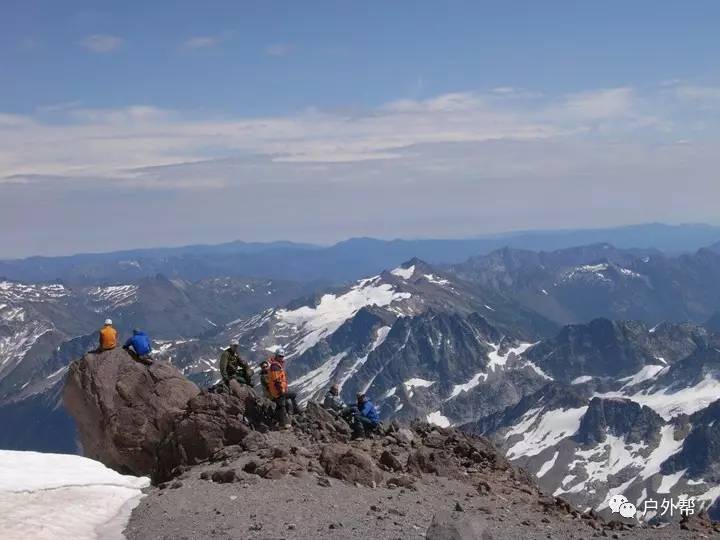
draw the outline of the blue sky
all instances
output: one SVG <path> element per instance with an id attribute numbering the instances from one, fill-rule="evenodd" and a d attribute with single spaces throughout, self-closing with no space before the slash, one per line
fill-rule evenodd
<path id="1" fill-rule="evenodd" d="M 0 194 L 0 228 L 11 233 L 0 238 L 0 257 L 213 241 L 289 239 L 328 242 L 353 235 L 448 237 L 524 228 L 597 226 L 646 221 L 718 221 L 714 200 L 720 195 L 717 148 L 720 105 L 719 33 L 720 5 L 716 2 L 456 2 L 404 1 L 64 2 L 3 1 L 0 24 Z M 284 217 L 258 228 L 268 211 Z M 105 222 L 109 238 L 87 223 Z M 17 227 L 30 212 L 34 222 Z"/>

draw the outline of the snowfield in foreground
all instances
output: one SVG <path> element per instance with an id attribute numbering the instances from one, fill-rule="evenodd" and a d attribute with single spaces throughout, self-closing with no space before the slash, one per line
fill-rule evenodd
<path id="1" fill-rule="evenodd" d="M 142 496 L 141 489 L 149 485 L 149 479 L 122 475 L 97 462 L 81 456 L 0 450 L 0 536 L 7 540 L 45 539 L 62 540 L 112 540 L 124 538 L 122 534 L 132 509 L 138 504 Z"/>

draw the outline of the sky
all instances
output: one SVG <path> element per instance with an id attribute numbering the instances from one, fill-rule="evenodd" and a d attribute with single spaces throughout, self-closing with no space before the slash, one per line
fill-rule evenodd
<path id="1" fill-rule="evenodd" d="M 466 237 L 509 230 L 600 227 L 653 221 L 719 223 L 720 175 L 720 3 L 711 0 L 690 2 L 626 1 L 349 1 L 105 1 L 3 0 L 0 15 L 0 258 L 217 242 L 287 240 L 328 243 L 355 236 L 419 238 Z"/>

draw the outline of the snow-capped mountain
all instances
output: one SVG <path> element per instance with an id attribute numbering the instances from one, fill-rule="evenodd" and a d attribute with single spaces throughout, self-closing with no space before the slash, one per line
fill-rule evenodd
<path id="1" fill-rule="evenodd" d="M 170 360 L 194 381 L 207 386 L 218 379 L 217 364 L 221 349 L 238 340 L 245 357 L 255 365 L 280 346 L 286 350 L 291 384 L 303 401 L 320 398 L 332 383 L 339 383 L 346 402 L 363 390 L 379 405 L 383 418 L 409 420 L 420 417 L 442 426 L 461 426 L 493 436 L 511 459 L 535 474 L 545 488 L 582 506 L 601 510 L 608 495 L 621 492 L 635 502 L 664 495 L 691 495 L 708 503 L 715 500 L 720 475 L 714 428 L 720 394 L 720 338 L 710 330 L 693 324 L 654 323 L 664 313 L 674 312 L 673 318 L 707 320 L 717 308 L 715 283 L 701 299 L 700 289 L 720 272 L 712 249 L 674 259 L 655 252 L 618 250 L 602 245 L 544 254 L 504 250 L 454 268 L 437 268 L 417 259 L 343 287 L 325 288 L 306 297 L 309 287 L 219 277 L 195 283 L 158 277 L 131 283 L 72 288 L 61 284 L 29 285 L 3 282 L 0 293 L 0 373 L 0 420 L 7 428 L 0 445 L 72 451 L 72 425 L 57 404 L 56 389 L 69 361 L 95 345 L 94 331 L 105 316 L 111 316 L 125 333 L 136 325 L 151 331 L 157 357 Z M 560 327 L 556 321 L 583 319 L 597 311 L 617 317 L 625 313 L 640 314 L 647 322 L 622 322 L 603 319 Z"/>
<path id="2" fill-rule="evenodd" d="M 599 317 L 622 320 L 642 320 L 654 325 L 662 321 L 705 323 L 720 305 L 720 253 L 711 248 L 704 248 L 691 255 L 669 257 L 655 250 L 619 250 L 607 243 L 548 252 L 534 252 L 510 249 L 499 250 L 488 255 L 474 258 L 453 267 L 453 271 L 461 278 L 502 292 L 526 307 L 560 324 L 568 324 L 586 322 Z"/>
<path id="3" fill-rule="evenodd" d="M 194 283 L 157 276 L 126 284 L 70 287 L 62 284 L 27 284 L 0 280 L 0 422 L 5 428 L 0 435 L 0 447 L 72 452 L 75 448 L 71 422 L 57 402 L 57 387 L 69 363 L 97 345 L 97 331 L 106 317 L 111 317 L 123 340 L 134 327 L 144 328 L 156 341 L 155 346 L 161 350 L 170 344 L 196 340 L 199 335 L 215 333 L 227 322 L 291 299 L 309 290 L 305 286 L 268 280 L 226 279 L 210 279 Z"/>
<path id="4" fill-rule="evenodd" d="M 332 383 L 339 383 L 345 400 L 352 401 L 357 392 L 365 391 L 380 405 L 384 416 L 411 419 L 419 416 L 434 419 L 443 424 L 459 424 L 513 405 L 526 394 L 537 390 L 549 377 L 536 366 L 518 356 L 553 326 L 499 293 L 468 284 L 417 259 L 413 259 L 398 267 L 341 289 L 332 290 L 233 322 L 215 335 L 198 340 L 167 343 L 165 354 L 191 378 L 207 384 L 217 380 L 217 363 L 221 347 L 238 340 L 247 359 L 256 364 L 278 347 L 285 348 L 292 386 L 303 401 L 321 397 Z"/>
<path id="5" fill-rule="evenodd" d="M 694 497 L 699 505 L 711 506 L 720 494 L 718 487 L 720 462 L 714 448 L 718 439 L 714 426 L 720 406 L 720 337 L 699 327 L 664 324 L 651 329 L 642 323 L 624 323 L 596 320 L 589 324 L 565 328 L 557 337 L 530 348 L 523 356 L 554 379 L 532 395 L 528 395 L 515 406 L 466 426 L 470 430 L 490 433 L 512 461 L 536 475 L 542 487 L 580 506 L 607 512 L 607 498 L 620 493 L 638 506 L 651 499 Z"/>

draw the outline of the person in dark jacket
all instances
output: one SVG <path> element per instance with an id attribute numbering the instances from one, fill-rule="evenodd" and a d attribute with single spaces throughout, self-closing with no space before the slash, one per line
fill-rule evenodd
<path id="1" fill-rule="evenodd" d="M 357 394 L 357 411 L 353 418 L 353 438 L 361 440 L 375 431 L 376 431 L 380 424 L 380 417 L 377 409 L 371 401 L 366 397 L 364 393 Z"/>
<path id="2" fill-rule="evenodd" d="M 242 359 L 238 352 L 239 347 L 238 344 L 232 344 L 230 347 L 224 350 L 220 358 L 219 367 L 222 379 L 225 385 L 229 386 L 232 379 L 236 380 L 240 383 L 252 386 L 252 370 L 248 363 Z"/>
<path id="3" fill-rule="evenodd" d="M 135 360 L 147 365 L 152 365 L 152 355 L 151 357 L 152 347 L 149 338 L 146 333 L 134 328 L 133 334 L 125 343 L 123 347 Z"/>
<path id="4" fill-rule="evenodd" d="M 340 388 L 338 384 L 333 384 L 328 391 L 325 396 L 323 402 L 323 407 L 328 410 L 334 413 L 341 414 L 347 407 L 343 400 L 340 396 Z"/>

